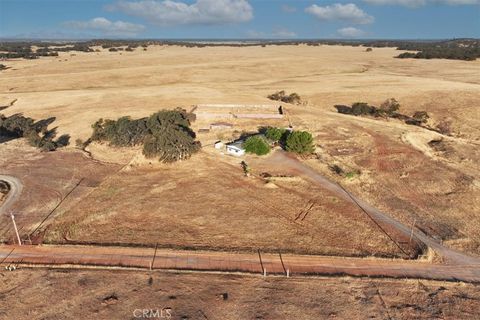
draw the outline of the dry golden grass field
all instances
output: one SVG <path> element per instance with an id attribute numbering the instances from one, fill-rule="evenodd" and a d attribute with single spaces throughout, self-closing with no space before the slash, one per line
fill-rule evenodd
<path id="1" fill-rule="evenodd" d="M 91 133 L 90 125 L 99 118 L 115 118 L 125 115 L 142 117 L 161 109 L 205 103 L 269 104 L 268 94 L 280 90 L 299 93 L 308 104 L 304 106 L 286 105 L 288 119 L 295 128 L 311 130 L 314 134 L 317 146 L 317 158 L 306 161 L 310 166 L 340 182 L 350 190 L 407 224 L 413 224 L 450 245 L 476 254 L 480 253 L 479 175 L 478 170 L 480 135 L 480 62 L 433 60 L 394 59 L 395 50 L 387 48 L 366 52 L 363 47 L 323 46 L 318 47 L 296 46 L 185 48 L 170 46 L 155 46 L 146 51 L 63 54 L 59 57 L 5 62 L 12 68 L 0 73 L 0 104 L 18 100 L 4 111 L 7 115 L 20 112 L 34 118 L 56 117 L 58 132 L 72 135 L 70 150 L 48 155 L 52 160 L 41 162 L 45 184 L 52 178 L 48 171 L 73 170 L 78 179 L 91 175 L 89 169 L 75 168 L 79 163 L 70 159 L 75 138 L 87 138 Z M 228 139 L 236 134 L 232 131 L 254 130 L 261 125 L 288 125 L 287 120 L 234 120 L 234 129 L 198 135 L 205 149 L 190 161 L 172 165 L 149 165 L 138 156 L 139 150 L 113 150 L 105 146 L 94 145 L 90 148 L 94 157 L 113 166 L 128 165 L 117 173 L 115 168 L 93 191 L 64 200 L 75 204 L 60 208 L 45 235 L 49 241 L 109 242 L 155 244 L 177 247 L 210 247 L 237 250 L 258 248 L 315 253 L 358 255 L 395 255 L 394 248 L 357 209 L 302 180 L 281 181 L 266 185 L 260 179 L 243 179 L 238 159 L 220 155 L 209 145 L 219 138 Z M 427 144 L 439 134 L 393 120 L 378 120 L 336 114 L 333 105 L 362 101 L 377 104 L 392 96 L 399 101 L 405 114 L 420 110 L 429 111 L 432 124 L 444 120 L 451 122 L 454 137 L 443 137 L 443 150 L 434 150 Z M 35 171 L 27 154 L 34 151 L 14 145 L 16 151 L 7 158 L 13 173 L 21 164 Z M 268 159 L 247 158 L 255 173 L 270 172 Z M 345 170 L 362 172 L 349 178 L 334 175 L 328 167 L 336 163 Z M 315 203 L 312 214 L 300 224 L 293 220 L 310 201 Z M 32 206 L 24 204 L 22 210 L 32 226 L 38 222 Z M 55 207 L 59 197 L 45 197 L 46 207 Z M 194 125 L 196 129 L 207 126 L 212 121 L 199 119 Z M 0 150 L 10 149 L 15 142 L 0 144 Z M 67 182 L 56 191 L 68 189 Z M 276 174 L 286 174 L 279 168 Z"/>
<path id="2" fill-rule="evenodd" d="M 23 200 L 14 206 L 22 238 L 31 242 L 130 244 L 167 247 L 240 251 L 262 251 L 355 256 L 401 256 L 397 249 L 359 209 L 272 160 L 274 156 L 246 156 L 254 177 L 244 178 L 239 158 L 223 155 L 211 145 L 218 139 L 228 141 L 244 130 L 253 131 L 264 125 L 288 126 L 311 131 L 316 139 L 316 156 L 301 160 L 317 171 L 344 186 L 349 191 L 404 223 L 443 241 L 445 245 L 480 256 L 480 61 L 418 60 L 392 58 L 399 52 L 388 47 L 367 52 L 361 47 L 333 46 L 301 46 L 186 48 L 171 46 L 157 46 L 133 52 L 61 53 L 59 57 L 4 61 L 11 68 L 0 72 L 0 105 L 14 104 L 1 112 L 7 115 L 18 113 L 37 119 L 55 117 L 59 133 L 71 134 L 71 146 L 48 154 L 29 147 L 23 139 L 0 143 L 0 173 L 15 176 L 24 182 Z M 43 269 L 1 273 L 0 300 L 11 309 L 29 313 L 8 315 L 14 318 L 48 319 L 85 317 L 98 318 L 131 318 L 135 308 L 170 308 L 175 319 L 296 319 L 344 318 L 419 319 L 473 319 L 479 308 L 478 285 L 415 281 L 336 278 L 263 278 L 237 275 L 186 274 L 109 271 L 59 271 Z M 299 93 L 306 105 L 285 105 L 288 118 L 272 120 L 227 119 L 234 128 L 197 135 L 204 148 L 188 161 L 167 165 L 144 160 L 139 148 L 116 149 L 95 143 L 87 147 L 92 156 L 75 148 L 75 139 L 87 139 L 92 133 L 91 124 L 100 118 L 143 117 L 161 109 L 206 104 L 272 104 L 265 96 L 279 90 Z M 361 101 L 377 105 L 389 98 L 397 98 L 405 115 L 422 110 L 429 112 L 431 126 L 443 121 L 451 123 L 452 136 L 446 136 L 392 119 L 378 119 L 337 114 L 333 106 Z M 11 243 L 15 239 L 7 216 L 0 219 L 0 240 Z M 192 125 L 195 130 L 208 127 L 212 120 L 199 119 Z M 350 175 L 340 177 L 329 168 L 336 164 Z M 418 249 L 399 236 L 405 248 Z M 275 176 L 268 181 L 259 177 L 263 172 Z M 431 140 L 441 140 L 440 144 L 428 145 Z M 0 319 L 7 313 L 0 307 Z"/>
<path id="3" fill-rule="evenodd" d="M 165 318 L 167 310 L 172 319 L 263 319 L 267 320 L 288 319 L 433 319 L 475 319 L 478 314 L 480 295 L 477 285 L 429 281 L 340 278 L 299 278 L 271 277 L 264 279 L 257 276 L 206 274 L 172 273 L 92 270 L 32 270 L 25 269 L 12 272 L 0 272 L 2 279 L 0 297 L 7 309 L 0 308 L 0 318 L 28 319 L 135 319 L 134 311 L 138 315 L 137 309 L 163 310 Z"/>

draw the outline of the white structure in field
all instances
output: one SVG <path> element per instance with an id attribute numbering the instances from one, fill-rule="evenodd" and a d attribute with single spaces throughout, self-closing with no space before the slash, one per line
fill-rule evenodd
<path id="1" fill-rule="evenodd" d="M 245 154 L 245 150 L 243 147 L 243 141 L 238 141 L 229 144 L 228 143 L 226 147 L 227 153 L 236 156 L 242 156 Z"/>
<path id="2" fill-rule="evenodd" d="M 218 141 L 214 143 L 214 148 L 216 149 L 220 149 L 224 146 L 223 142 L 219 141 Z"/>

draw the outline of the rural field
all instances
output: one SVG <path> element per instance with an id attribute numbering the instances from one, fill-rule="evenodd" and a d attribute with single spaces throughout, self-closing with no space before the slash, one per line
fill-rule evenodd
<path id="1" fill-rule="evenodd" d="M 172 319 L 341 319 L 353 318 L 360 319 L 374 318 L 385 319 L 430 319 L 434 318 L 457 319 L 474 319 L 477 313 L 480 296 L 477 286 L 470 284 L 460 284 L 431 281 L 405 280 L 385 280 L 345 278 L 306 278 L 289 279 L 274 277 L 265 279 L 249 276 L 233 275 L 174 273 L 86 270 L 19 270 L 14 277 L 6 273 L 2 281 L 2 301 L 17 312 L 7 314 L 16 318 L 57 319 L 61 315 L 65 318 L 82 318 L 87 314 L 96 319 L 134 319 L 134 312 L 139 313 L 136 309 L 141 308 L 163 311 L 164 315 L 169 311 Z M 38 292 L 49 296 L 48 303 Z M 0 313 L 3 317 L 8 313 L 0 308 Z M 23 295 L 23 299 L 15 299 L 16 295 Z M 64 292 L 72 292 L 67 299 Z"/>
<path id="2" fill-rule="evenodd" d="M 376 48 L 367 53 L 365 47 L 286 45 L 190 48 L 164 45 L 122 52 L 60 53 L 58 57 L 44 57 L 34 60 L 10 60 L 3 62 L 11 68 L 0 72 L 0 106 L 9 106 L 0 112 L 8 116 L 19 113 L 37 120 L 53 117 L 58 134 L 70 134 L 70 145 L 51 152 L 41 152 L 21 138 L 0 143 L 0 174 L 17 177 L 24 184 L 18 201 L 12 206 L 21 237 L 25 243 L 49 245 L 136 246 L 180 250 L 201 250 L 244 253 L 258 252 L 347 257 L 409 259 L 414 263 L 479 261 L 480 252 L 480 61 L 394 59 L 399 52 L 392 48 Z M 98 319 L 129 316 L 139 301 L 171 309 L 177 319 L 263 319 L 294 318 L 300 309 L 305 319 L 367 317 L 386 319 L 413 318 L 471 319 L 480 305 L 477 284 L 391 279 L 345 278 L 264 278 L 243 275 L 84 270 L 22 269 L 14 273 L 2 272 L 1 299 L 18 310 L 25 310 L 20 304 L 32 306 L 31 318 L 54 319 L 60 310 L 78 318 L 84 310 Z M 86 141 L 92 134 L 92 125 L 98 120 L 130 116 L 135 119 L 178 107 L 197 113 L 192 128 L 203 147 L 188 160 L 167 164 L 143 157 L 141 147 L 115 147 L 95 141 L 82 150 L 75 140 Z M 217 139 L 225 143 L 269 125 L 311 131 L 316 149 L 312 155 L 293 159 L 278 147 L 267 156 L 232 157 L 213 147 Z M 429 127 L 448 126 L 448 134 L 405 123 L 398 119 L 339 114 L 333 106 L 364 102 L 377 106 L 391 97 L 399 101 L 401 114 L 411 116 L 417 111 L 427 111 Z M 244 114 L 243 105 L 281 105 L 286 116 L 279 118 L 251 119 L 232 116 L 227 119 L 211 119 L 211 111 Z M 8 214 L 0 215 L 0 241 L 10 244 L 17 242 Z M 281 90 L 300 95 L 303 104 L 292 104 L 269 100 L 266 96 Z M 38 296 L 40 292 L 57 300 L 49 309 Z M 73 292 L 74 302 L 62 303 L 62 291 Z M 212 105 L 207 116 L 195 105 Z M 358 198 L 377 209 L 360 209 Z M 241 162 L 247 162 L 251 174 L 246 178 Z M 19 303 L 16 295 L 35 297 Z M 223 128 L 206 130 L 219 121 Z M 234 110 L 220 105 L 240 105 Z M 28 287 L 14 282 L 37 284 Z"/>

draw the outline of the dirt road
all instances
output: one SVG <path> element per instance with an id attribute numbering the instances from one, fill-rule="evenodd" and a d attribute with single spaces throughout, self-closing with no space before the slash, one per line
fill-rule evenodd
<path id="1" fill-rule="evenodd" d="M 324 188 L 332 192 L 346 201 L 351 202 L 360 206 L 376 221 L 390 226 L 402 234 L 408 237 L 412 234 L 412 238 L 419 241 L 435 251 L 439 255 L 443 258 L 444 262 L 448 264 L 476 264 L 480 265 L 480 258 L 471 257 L 463 253 L 446 247 L 436 240 L 428 236 L 424 233 L 417 229 L 412 230 L 410 227 L 406 226 L 388 215 L 375 208 L 369 204 L 351 194 L 347 193 L 345 189 L 321 175 L 317 172 L 294 157 L 284 152 L 277 152 L 272 156 L 272 160 L 280 164 L 284 167 L 296 172 L 305 178 L 310 180 Z"/>
<path id="2" fill-rule="evenodd" d="M 265 269 L 267 274 L 281 274 L 286 275 L 287 271 L 291 275 L 342 275 L 405 278 L 415 278 L 445 280 L 458 280 L 468 282 L 480 282 L 480 265 L 443 265 L 417 261 L 378 259 L 346 258 L 321 256 L 290 255 L 247 253 L 214 252 L 204 251 L 185 251 L 160 249 L 155 253 L 154 248 L 108 247 L 75 246 L 0 246 L 0 260 L 5 264 L 14 264 L 19 263 L 53 265 L 89 265 L 109 267 L 119 267 L 146 268 L 170 270 L 189 270 L 200 271 L 262 273 Z"/>
<path id="3" fill-rule="evenodd" d="M 0 215 L 5 214 L 9 214 L 8 210 L 9 210 L 12 205 L 17 201 L 22 191 L 23 187 L 23 186 L 20 180 L 14 177 L 6 175 L 1 175 L 0 173 L 0 180 L 8 183 L 10 187 L 10 190 L 6 197 L 5 201 L 3 203 L 0 207 Z"/>

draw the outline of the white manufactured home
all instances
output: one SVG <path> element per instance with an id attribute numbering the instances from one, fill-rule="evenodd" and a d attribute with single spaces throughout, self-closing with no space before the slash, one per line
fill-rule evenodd
<path id="1" fill-rule="evenodd" d="M 239 141 L 237 142 L 231 143 L 226 145 L 226 149 L 227 153 L 236 156 L 242 156 L 245 154 L 245 150 L 243 147 L 243 141 Z"/>

